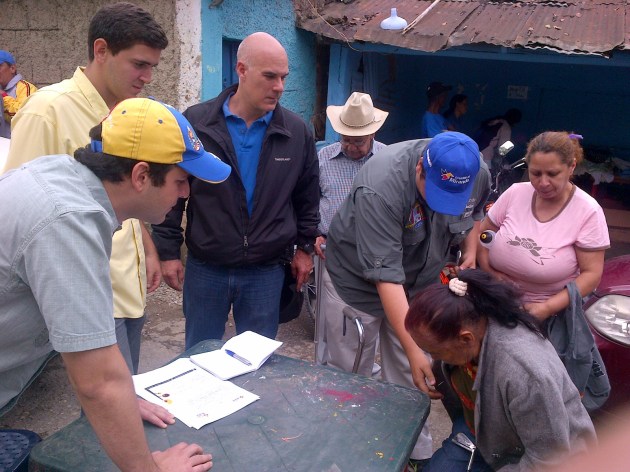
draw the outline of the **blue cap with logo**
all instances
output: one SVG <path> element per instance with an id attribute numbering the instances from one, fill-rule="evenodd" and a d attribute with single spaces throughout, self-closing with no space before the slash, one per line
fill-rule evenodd
<path id="1" fill-rule="evenodd" d="M 459 215 L 463 213 L 473 189 L 475 178 L 480 168 L 480 152 L 477 144 L 469 137 L 463 133 L 449 131 L 438 134 L 430 141 L 423 155 L 423 165 L 425 176 L 426 201 L 430 208 L 436 212 L 451 215 Z"/>
<path id="2" fill-rule="evenodd" d="M 12 54 L 5 50 L 0 50 L 0 64 L 5 62 L 11 65 L 15 64 L 15 60 Z"/>

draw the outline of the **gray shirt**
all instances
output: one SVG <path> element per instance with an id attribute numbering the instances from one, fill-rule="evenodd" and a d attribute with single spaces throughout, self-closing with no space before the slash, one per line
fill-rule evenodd
<path id="1" fill-rule="evenodd" d="M 561 463 L 565 456 L 583 451 L 596 442 L 595 432 L 589 416 L 581 402 L 580 395 L 551 343 L 537 335 L 521 324 L 512 329 L 500 325 L 490 318 L 479 356 L 478 369 L 473 388 L 477 393 L 475 408 L 475 429 L 478 448 L 486 462 L 495 470 L 515 472 L 538 470 L 555 463 Z"/>
<path id="2" fill-rule="evenodd" d="M 450 216 L 432 211 L 420 195 L 416 183 L 416 165 L 430 139 L 401 142 L 388 146 L 373 156 L 358 173 L 351 192 L 333 219 L 328 236 L 326 266 L 339 296 L 348 304 L 360 310 L 376 316 L 385 316 L 375 284 L 380 281 L 404 285 L 408 295 L 412 296 L 424 287 L 439 280 L 438 276 L 445 263 L 449 247 L 462 241 L 472 228 L 475 220 L 483 217 L 483 206 L 489 193 L 490 176 L 486 166 L 482 167 L 476 178 L 473 192 L 462 216 Z"/>
<path id="3" fill-rule="evenodd" d="M 115 344 L 112 292 L 109 271 L 112 235 L 119 223 L 101 181 L 89 170 L 69 156 L 57 155 L 39 158 L 15 170 L 0 176 L 0 217 L 3 223 L 0 227 L 0 354 L 0 408 L 19 394 L 53 349 L 60 352 L 74 352 L 94 349 Z"/>

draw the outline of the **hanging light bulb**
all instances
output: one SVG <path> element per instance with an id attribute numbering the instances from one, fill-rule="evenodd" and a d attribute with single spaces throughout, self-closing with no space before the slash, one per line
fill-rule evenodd
<path id="1" fill-rule="evenodd" d="M 380 25 L 381 28 L 387 30 L 399 30 L 404 29 L 407 25 L 407 21 L 397 15 L 397 8 L 391 8 L 391 12 L 390 16 L 382 21 Z"/>

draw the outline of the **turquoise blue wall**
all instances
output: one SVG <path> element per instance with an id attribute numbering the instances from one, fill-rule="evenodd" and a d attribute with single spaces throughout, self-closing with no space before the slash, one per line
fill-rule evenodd
<path id="1" fill-rule="evenodd" d="M 222 39 L 241 40 L 255 31 L 263 31 L 271 34 L 280 41 L 287 51 L 289 62 L 289 73 L 281 103 L 285 107 L 299 114 L 309 124 L 314 110 L 316 93 L 315 86 L 315 40 L 314 35 L 295 28 L 295 15 L 291 0 L 227 0 L 217 7 L 208 8 L 209 0 L 203 0 L 201 13 L 202 25 L 202 99 L 207 100 L 217 95 L 222 89 Z"/>
<path id="2" fill-rule="evenodd" d="M 504 113 L 508 108 L 515 107 L 523 111 L 523 120 L 513 129 L 517 147 L 510 155 L 516 157 L 523 151 L 527 140 L 542 130 L 572 130 L 584 135 L 583 145 L 610 147 L 620 157 L 630 157 L 630 134 L 627 130 L 627 116 L 630 105 L 630 88 L 627 81 L 630 76 L 630 53 L 620 52 L 611 59 L 549 53 L 486 53 L 466 51 L 430 54 L 410 54 L 407 50 L 377 49 L 362 54 L 377 64 L 375 77 L 370 79 L 378 85 L 378 97 L 372 97 L 391 114 L 376 138 L 388 143 L 417 137 L 422 115 L 427 106 L 425 87 L 430 81 L 437 80 L 455 86 L 451 94 L 463 93 L 469 96 L 469 110 L 464 119 L 466 130 L 472 134 L 482 119 Z M 347 46 L 335 45 L 331 47 L 331 64 L 328 97 L 347 97 L 352 90 L 351 79 L 354 67 L 362 53 L 350 50 Z M 520 86 L 528 95 L 520 98 L 509 98 L 508 86 Z M 327 141 L 335 138 L 327 132 Z M 340 58 L 346 61 L 344 66 Z"/>

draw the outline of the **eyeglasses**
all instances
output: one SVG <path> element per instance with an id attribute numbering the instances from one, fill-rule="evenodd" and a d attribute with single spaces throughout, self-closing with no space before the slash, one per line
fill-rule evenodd
<path id="1" fill-rule="evenodd" d="M 369 139 L 355 140 L 350 140 L 346 138 L 342 137 L 340 139 L 340 143 L 347 146 L 351 145 L 355 147 L 362 147 L 369 142 Z"/>

